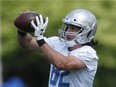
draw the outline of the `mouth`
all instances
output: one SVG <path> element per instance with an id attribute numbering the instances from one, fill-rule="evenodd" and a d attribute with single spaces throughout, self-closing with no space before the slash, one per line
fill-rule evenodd
<path id="1" fill-rule="evenodd" d="M 75 37 L 76 36 L 68 35 L 67 34 L 66 38 L 68 41 L 73 40 Z"/>

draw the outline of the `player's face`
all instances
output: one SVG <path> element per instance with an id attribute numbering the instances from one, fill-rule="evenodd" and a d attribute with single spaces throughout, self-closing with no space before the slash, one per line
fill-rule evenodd
<path id="1" fill-rule="evenodd" d="M 67 40 L 72 40 L 76 37 L 77 33 L 80 29 L 79 27 L 72 25 L 67 25 L 66 30 L 66 35 L 65 33 Z"/>

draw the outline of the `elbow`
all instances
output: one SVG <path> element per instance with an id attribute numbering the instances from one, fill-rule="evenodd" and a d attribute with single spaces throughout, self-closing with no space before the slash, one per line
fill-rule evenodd
<path id="1" fill-rule="evenodd" d="M 60 70 L 65 70 L 66 68 L 66 66 L 65 65 L 61 63 L 57 63 L 56 65 L 55 63 L 55 67 Z"/>
<path id="2" fill-rule="evenodd" d="M 71 70 L 80 69 L 73 64 L 71 63 L 64 64 L 60 63 L 56 65 L 56 68 L 60 70 Z"/>
<path id="3" fill-rule="evenodd" d="M 55 65 L 57 69 L 62 70 L 69 70 L 68 64 L 57 63 L 56 65 Z"/>

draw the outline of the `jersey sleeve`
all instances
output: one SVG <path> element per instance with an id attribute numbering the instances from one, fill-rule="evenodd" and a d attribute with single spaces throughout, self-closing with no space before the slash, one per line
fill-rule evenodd
<path id="1" fill-rule="evenodd" d="M 76 56 L 76 58 L 78 58 L 83 62 L 84 62 L 87 68 L 87 69 L 92 70 L 94 70 L 97 66 L 97 62 L 98 58 L 96 54 L 96 51 L 94 49 L 90 48 L 86 47 L 88 48 L 81 49 L 77 51 L 72 52 L 71 55 Z"/>
<path id="2" fill-rule="evenodd" d="M 58 42 L 58 37 L 56 36 L 54 36 L 52 37 L 47 38 L 45 36 L 44 39 L 49 46 L 53 48 L 55 48 L 55 46 Z"/>

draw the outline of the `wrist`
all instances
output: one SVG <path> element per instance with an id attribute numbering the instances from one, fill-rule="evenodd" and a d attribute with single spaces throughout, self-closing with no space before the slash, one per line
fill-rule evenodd
<path id="1" fill-rule="evenodd" d="M 34 35 L 34 37 L 37 41 L 43 39 L 43 35 L 38 35 L 40 36 Z"/>
<path id="2" fill-rule="evenodd" d="M 25 36 L 27 33 L 23 31 L 20 30 L 19 29 L 17 33 L 21 36 Z"/>
<path id="3" fill-rule="evenodd" d="M 37 42 L 39 46 L 40 47 L 44 45 L 46 43 L 44 39 L 40 39 L 42 40 L 37 40 Z"/>

